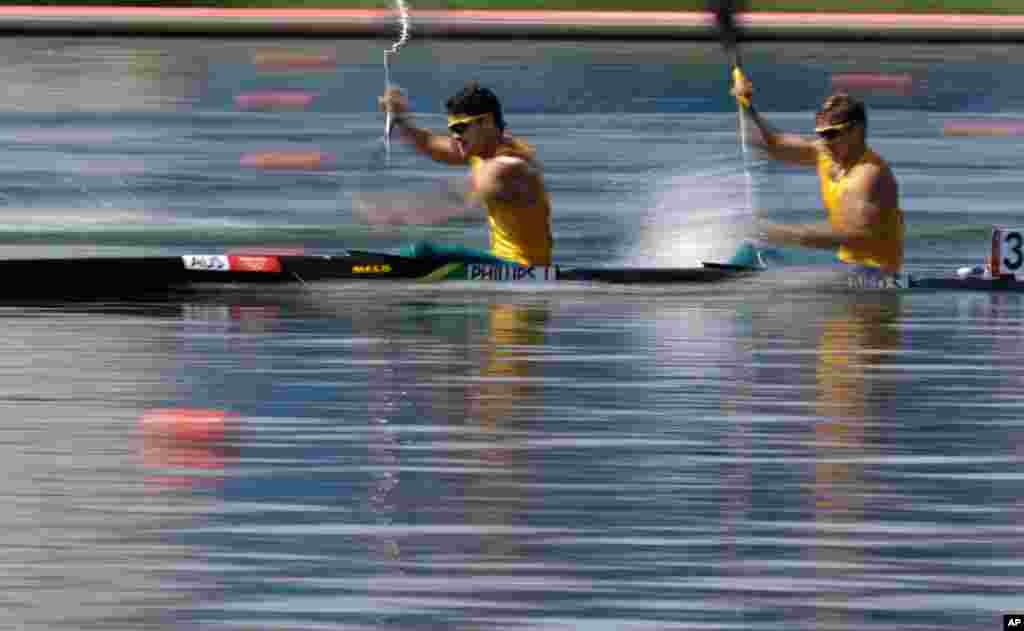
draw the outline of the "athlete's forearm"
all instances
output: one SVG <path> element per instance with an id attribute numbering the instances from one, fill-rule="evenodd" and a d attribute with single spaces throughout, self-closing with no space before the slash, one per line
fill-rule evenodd
<path id="1" fill-rule="evenodd" d="M 777 245 L 785 245 L 819 249 L 832 250 L 844 245 L 852 245 L 862 238 L 862 235 L 846 234 L 835 231 L 828 222 L 817 224 L 767 224 L 762 227 L 761 232 L 764 240 Z"/>
<path id="2" fill-rule="evenodd" d="M 798 235 L 800 243 L 803 247 L 822 249 L 834 249 L 844 245 L 848 245 L 850 241 L 849 236 L 837 232 L 827 223 L 813 224 L 801 226 Z"/>
<path id="3" fill-rule="evenodd" d="M 770 157 L 786 162 L 806 166 L 814 166 L 817 161 L 818 150 L 813 143 L 799 136 L 777 131 L 751 104 L 745 108 L 748 117 L 757 129 L 760 138 L 755 140 L 755 144 L 767 152 Z"/>
<path id="4" fill-rule="evenodd" d="M 770 125 L 766 119 L 759 113 L 752 103 L 744 109 L 749 118 L 755 124 L 766 146 L 770 147 L 779 143 L 781 139 L 782 135 Z"/>
<path id="5" fill-rule="evenodd" d="M 428 156 L 436 161 L 454 165 L 465 164 L 465 159 L 459 155 L 453 146 L 450 138 L 434 133 L 429 130 L 417 127 L 408 114 L 403 114 L 395 118 L 395 128 L 398 132 L 401 139 L 414 145 L 417 151 Z"/>
<path id="6" fill-rule="evenodd" d="M 429 154 L 431 140 L 435 134 L 429 130 L 417 127 L 408 114 L 395 114 L 393 120 L 394 128 L 398 133 L 401 139 L 414 145 L 418 151 Z"/>

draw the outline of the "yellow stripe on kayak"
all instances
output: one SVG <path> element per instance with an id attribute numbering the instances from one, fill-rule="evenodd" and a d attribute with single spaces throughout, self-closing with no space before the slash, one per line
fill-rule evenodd
<path id="1" fill-rule="evenodd" d="M 418 278 L 418 280 L 425 281 L 439 281 L 444 280 L 464 266 L 464 263 L 448 263 L 438 268 L 426 275 Z"/>

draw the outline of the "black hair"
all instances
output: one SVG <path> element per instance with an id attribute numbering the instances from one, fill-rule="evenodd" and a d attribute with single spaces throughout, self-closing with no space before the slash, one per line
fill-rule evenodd
<path id="1" fill-rule="evenodd" d="M 445 104 L 447 110 L 450 115 L 465 115 L 474 116 L 489 113 L 493 115 L 496 127 L 500 130 L 504 130 L 505 126 L 501 105 L 496 95 L 490 89 L 482 87 L 474 81 L 466 84 L 461 91 L 448 99 Z"/>

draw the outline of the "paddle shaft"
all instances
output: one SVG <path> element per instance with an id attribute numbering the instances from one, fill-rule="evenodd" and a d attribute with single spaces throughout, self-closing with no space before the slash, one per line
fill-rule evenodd
<path id="1" fill-rule="evenodd" d="M 390 68 L 390 61 L 392 56 L 397 54 L 405 45 L 409 41 L 411 32 L 411 24 L 408 5 L 405 0 L 394 0 L 395 9 L 398 15 L 400 30 L 398 39 L 393 44 L 384 54 L 385 90 L 392 88 Z M 395 118 L 393 113 L 389 107 L 386 111 L 384 139 L 386 158 L 390 164 L 391 140 Z"/>
<path id="2" fill-rule="evenodd" d="M 745 78 L 741 69 L 741 57 L 739 49 L 740 31 L 736 24 L 735 18 L 741 7 L 742 0 L 711 0 L 709 7 L 714 14 L 722 46 L 731 63 L 731 78 L 734 84 Z M 750 167 L 750 151 L 747 141 L 748 132 L 747 127 L 748 123 L 745 110 L 750 109 L 751 105 L 749 98 L 737 95 L 738 109 L 738 129 L 743 169 L 746 182 L 745 195 L 747 208 L 756 220 L 757 212 L 754 206 L 753 178 Z"/>

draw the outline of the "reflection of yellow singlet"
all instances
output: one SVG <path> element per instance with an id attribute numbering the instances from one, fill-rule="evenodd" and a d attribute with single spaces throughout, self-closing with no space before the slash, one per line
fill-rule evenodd
<path id="1" fill-rule="evenodd" d="M 851 246 L 840 246 L 837 255 L 840 260 L 847 263 L 879 268 L 888 272 L 898 272 L 903 265 L 903 245 L 904 233 L 903 214 L 901 208 L 882 209 L 881 222 L 871 228 L 871 235 L 867 243 Z M 833 229 L 841 230 L 845 227 L 846 219 L 843 215 L 841 201 L 848 180 L 843 176 L 836 180 L 832 180 L 831 173 L 834 163 L 828 152 L 823 150 L 818 152 L 817 168 L 820 181 L 823 200 L 828 212 L 829 222 Z M 857 164 L 866 163 L 884 165 L 885 161 L 871 149 L 867 149 Z"/>
<path id="2" fill-rule="evenodd" d="M 480 385 L 473 416 L 477 417 L 483 429 L 494 432 L 499 429 L 502 421 L 507 419 L 538 395 L 537 385 L 529 378 L 536 373 L 537 365 L 530 357 L 532 347 L 542 347 L 545 343 L 545 332 L 550 314 L 547 305 L 535 305 L 529 306 L 499 303 L 490 305 L 489 332 L 485 360 L 481 369 L 483 380 Z"/>
<path id="3" fill-rule="evenodd" d="M 819 538 L 809 544 L 809 552 L 815 562 L 820 580 L 843 580 L 848 568 L 865 564 L 865 560 L 857 547 L 836 546 L 832 536 L 836 528 L 849 528 L 871 522 L 877 502 L 884 502 L 892 491 L 879 485 L 877 478 L 869 473 L 873 466 L 864 464 L 883 451 L 879 442 L 885 435 L 880 421 L 891 416 L 892 392 L 875 386 L 903 345 L 902 334 L 893 324 L 901 319 L 901 296 L 897 293 L 879 292 L 875 297 L 867 298 L 862 294 L 852 294 L 844 298 L 837 296 L 826 316 L 818 347 L 816 372 L 817 389 L 813 443 L 814 465 L 813 473 L 814 507 L 813 518 Z M 860 630 L 866 626 L 863 612 L 835 607 L 835 593 L 821 592 L 815 607 L 815 628 Z"/>
<path id="4" fill-rule="evenodd" d="M 542 183 L 542 192 L 537 204 L 527 207 L 515 206 L 496 200 L 489 200 L 486 204 L 490 227 L 491 251 L 495 256 L 527 265 L 550 265 L 552 256 L 552 237 L 550 227 L 550 201 Z M 514 156 L 532 163 L 535 151 L 528 143 L 512 139 L 499 145 L 496 156 Z M 469 161 L 474 177 L 483 163 L 483 159 L 474 155 Z"/>

